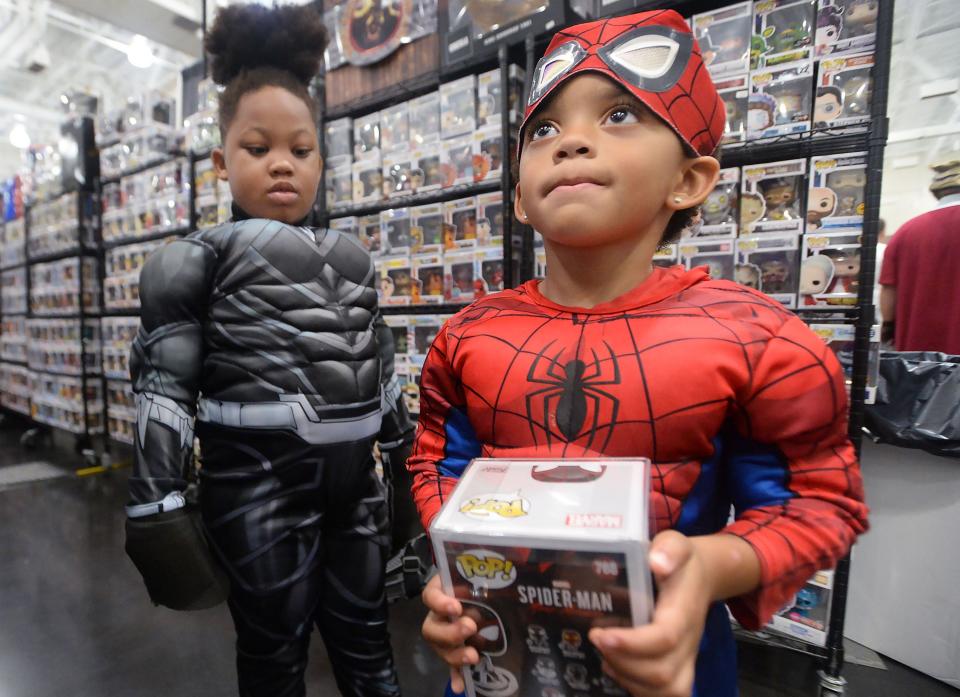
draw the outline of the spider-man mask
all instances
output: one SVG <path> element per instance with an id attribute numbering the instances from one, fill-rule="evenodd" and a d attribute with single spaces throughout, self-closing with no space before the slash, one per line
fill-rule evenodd
<path id="1" fill-rule="evenodd" d="M 689 27 L 679 14 L 671 10 L 657 10 L 581 24 L 560 31 L 554 37 L 536 68 L 520 133 L 519 156 L 524 129 L 545 98 L 568 79 L 586 71 L 598 72 L 612 79 L 641 101 L 675 131 L 683 142 L 699 155 L 712 155 L 725 132 L 725 107 L 704 65 L 698 45 Z"/>

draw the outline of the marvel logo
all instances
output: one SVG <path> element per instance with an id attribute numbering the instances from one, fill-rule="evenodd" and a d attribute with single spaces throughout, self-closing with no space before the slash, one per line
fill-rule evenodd
<path id="1" fill-rule="evenodd" d="M 569 527 L 594 528 L 621 528 L 623 525 L 623 520 L 621 515 L 611 514 L 603 514 L 575 513 L 566 515 L 565 525 Z"/>

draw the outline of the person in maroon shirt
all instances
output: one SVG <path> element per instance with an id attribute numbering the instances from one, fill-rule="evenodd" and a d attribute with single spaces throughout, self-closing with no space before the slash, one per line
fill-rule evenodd
<path id="1" fill-rule="evenodd" d="M 885 322 L 895 322 L 894 345 L 898 351 L 939 351 L 950 354 L 960 354 L 960 242 L 960 157 L 955 157 L 932 167 L 936 173 L 930 189 L 939 200 L 937 208 L 914 218 L 903 224 L 888 245 L 883 260 L 878 283 L 882 285 L 880 297 L 881 312 Z"/>

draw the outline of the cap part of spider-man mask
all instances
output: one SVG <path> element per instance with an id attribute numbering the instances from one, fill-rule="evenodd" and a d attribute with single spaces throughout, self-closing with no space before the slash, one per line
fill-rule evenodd
<path id="1" fill-rule="evenodd" d="M 524 129 L 533 115 L 555 89 L 572 77 L 587 71 L 597 72 L 613 80 L 637 98 L 670 127 L 690 149 L 700 155 L 710 155 L 715 152 L 725 130 L 725 107 L 703 62 L 699 47 L 689 27 L 679 14 L 669 9 L 639 13 L 581 24 L 562 30 L 555 35 L 535 71 L 520 133 L 518 157 L 522 149 Z"/>

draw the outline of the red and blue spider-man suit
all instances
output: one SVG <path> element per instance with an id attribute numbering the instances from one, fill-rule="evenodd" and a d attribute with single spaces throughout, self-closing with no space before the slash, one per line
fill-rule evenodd
<path id="1" fill-rule="evenodd" d="M 762 579 L 759 590 L 728 602 L 735 616 L 745 627 L 758 628 L 780 609 L 816 570 L 833 566 L 867 525 L 858 463 L 847 435 L 847 407 L 842 370 L 829 348 L 796 317 L 759 292 L 724 281 L 711 280 L 702 269 L 658 269 L 631 293 L 588 310 L 557 305 L 539 294 L 537 280 L 478 301 L 449 320 L 435 339 L 422 371 L 420 420 L 414 451 L 407 464 L 415 476 L 414 493 L 424 525 L 428 526 L 469 462 L 475 457 L 649 457 L 653 463 L 651 499 L 659 529 L 673 528 L 689 536 L 725 531 L 751 543 L 761 561 Z M 709 612 L 698 664 L 695 694 L 703 697 L 736 695 L 735 648 L 723 604 L 717 604 Z M 731 503 L 736 509 L 736 521 L 727 525 Z"/>

